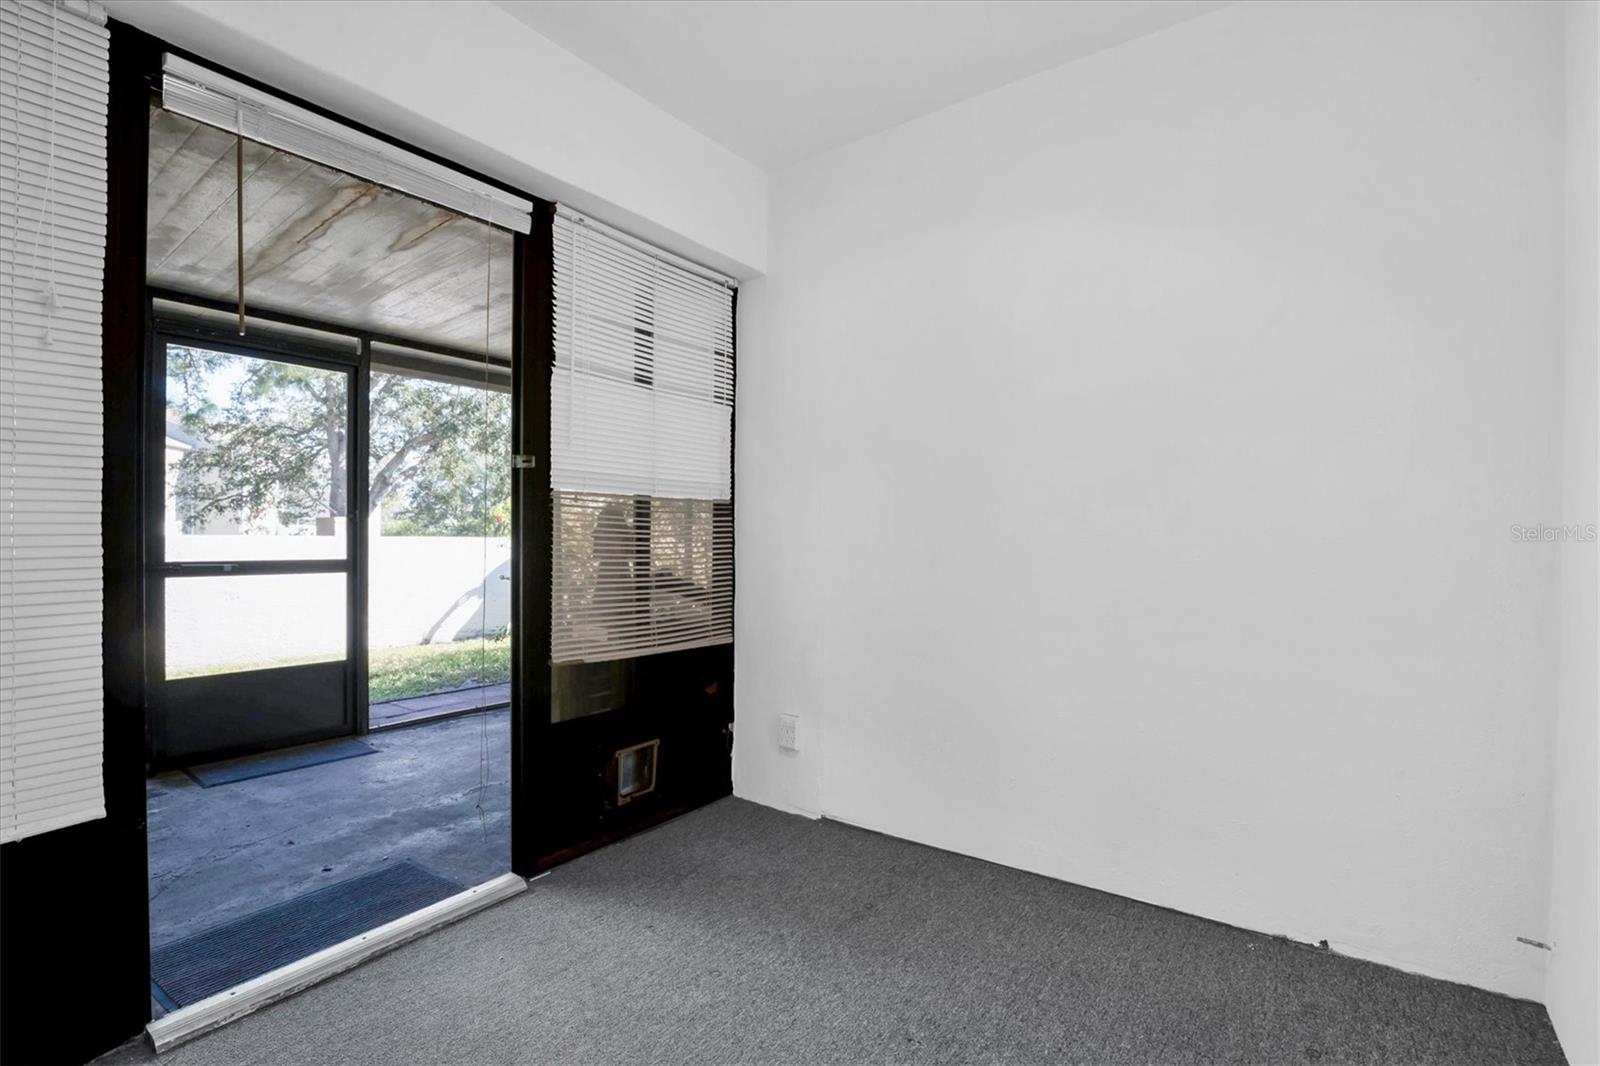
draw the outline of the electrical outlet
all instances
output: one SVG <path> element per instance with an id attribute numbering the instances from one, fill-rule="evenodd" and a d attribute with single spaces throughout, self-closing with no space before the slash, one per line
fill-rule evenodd
<path id="1" fill-rule="evenodd" d="M 794 751 L 799 751 L 798 737 L 799 719 L 797 715 L 789 714 L 781 714 L 779 718 L 778 743 L 781 750 Z"/>

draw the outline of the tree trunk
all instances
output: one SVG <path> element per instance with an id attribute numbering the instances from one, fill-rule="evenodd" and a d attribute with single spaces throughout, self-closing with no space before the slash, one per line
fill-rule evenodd
<path id="1" fill-rule="evenodd" d="M 440 443 L 439 434 L 434 431 L 427 431 L 406 441 L 388 457 L 383 462 L 371 480 L 368 499 L 369 515 L 375 514 L 382 501 L 396 489 L 405 473 L 405 465 L 409 459 L 420 451 L 424 460 L 432 455 Z"/>
<path id="2" fill-rule="evenodd" d="M 330 465 L 330 482 L 328 498 L 329 513 L 334 518 L 347 516 L 348 488 L 346 470 L 346 446 L 344 382 L 330 375 L 324 384 L 324 421 Z"/>

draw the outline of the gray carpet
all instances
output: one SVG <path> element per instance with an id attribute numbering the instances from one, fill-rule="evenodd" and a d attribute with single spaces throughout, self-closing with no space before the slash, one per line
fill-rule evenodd
<path id="1" fill-rule="evenodd" d="M 1298 946 L 1135 902 L 831 823 L 818 823 L 729 800 L 557 869 L 525 894 L 162 1057 L 163 1066 L 269 1063 L 853 1063 L 880 1062 L 1242 1063 L 1563 1063 L 1543 1007 Z M 149 1052 L 130 1046 L 103 1061 L 149 1062 Z"/>

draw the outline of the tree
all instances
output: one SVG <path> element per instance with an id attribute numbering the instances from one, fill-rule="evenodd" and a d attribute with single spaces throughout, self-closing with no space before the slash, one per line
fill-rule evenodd
<path id="1" fill-rule="evenodd" d="M 429 381 L 398 374 L 372 373 L 370 431 L 372 466 L 369 507 L 391 501 L 384 511 L 385 532 L 414 535 L 508 535 L 510 498 L 510 394 L 466 385 Z"/>
<path id="2" fill-rule="evenodd" d="M 348 512 L 345 460 L 348 453 L 347 377 L 341 372 L 176 346 L 168 349 L 168 409 L 198 443 L 184 455 L 176 475 L 180 517 L 186 529 L 199 529 L 209 518 L 226 517 L 244 524 L 274 523 L 289 528 L 302 527 L 318 517 L 344 517 Z M 383 508 L 385 531 L 421 535 L 502 535 L 509 530 L 509 398 L 505 393 L 374 370 L 371 376 L 369 514 Z"/>

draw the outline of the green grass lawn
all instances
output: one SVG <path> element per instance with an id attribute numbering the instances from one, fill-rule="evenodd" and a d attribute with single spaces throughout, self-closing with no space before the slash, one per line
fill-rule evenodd
<path id="1" fill-rule="evenodd" d="M 503 638 L 485 641 L 473 640 L 374 649 L 369 654 L 369 703 L 379 703 L 456 689 L 508 682 L 510 677 L 510 642 Z M 222 674 L 327 661 L 326 657 L 315 656 L 240 664 L 226 664 L 169 671 L 168 678 L 176 678 Z"/>
<path id="2" fill-rule="evenodd" d="M 378 703 L 461 688 L 508 682 L 510 678 L 510 641 L 502 640 L 477 640 L 375 649 L 369 653 L 369 702 Z"/>

